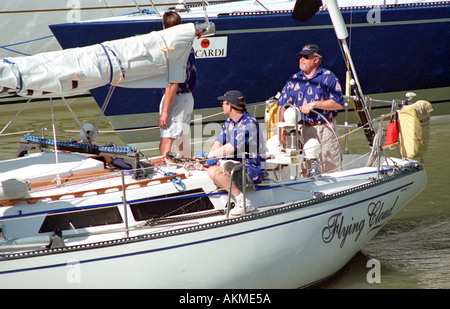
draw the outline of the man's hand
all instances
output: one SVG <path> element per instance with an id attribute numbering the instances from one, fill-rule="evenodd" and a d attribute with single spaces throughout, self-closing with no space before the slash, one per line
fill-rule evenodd
<path id="1" fill-rule="evenodd" d="M 168 112 L 164 112 L 164 110 L 159 117 L 158 122 L 158 126 L 162 129 L 166 129 L 167 127 Z"/>
<path id="2" fill-rule="evenodd" d="M 301 112 L 305 114 L 305 115 L 309 115 L 310 111 L 314 109 L 311 103 L 306 103 L 308 104 L 304 104 L 299 108 Z"/>
<path id="3" fill-rule="evenodd" d="M 212 159 L 208 159 L 206 162 L 207 167 L 208 166 L 212 166 L 217 164 L 218 162 L 219 161 L 215 158 L 210 158 Z"/>

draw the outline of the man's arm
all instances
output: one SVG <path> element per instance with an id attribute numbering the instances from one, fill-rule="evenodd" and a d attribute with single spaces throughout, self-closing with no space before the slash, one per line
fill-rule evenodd
<path id="1" fill-rule="evenodd" d="M 222 158 L 233 154 L 235 150 L 235 148 L 229 143 L 222 145 L 217 141 L 215 141 L 212 146 L 210 151 L 207 156 L 207 158 Z"/>
<path id="2" fill-rule="evenodd" d="M 280 127 L 277 129 L 279 129 L 277 133 L 280 138 L 281 136 L 281 141 L 284 143 L 286 143 L 287 137 L 287 132 L 285 128 L 284 127 Z M 281 111 L 281 115 L 280 112 L 281 106 L 279 105 L 277 109 L 277 118 L 279 114 L 280 115 L 280 119 L 277 119 L 277 122 L 284 122 L 284 113 L 286 108 L 283 108 Z"/>
<path id="3" fill-rule="evenodd" d="M 316 106 L 315 107 L 315 108 L 325 110 L 332 110 L 332 111 L 341 109 L 343 105 L 341 105 L 334 100 L 332 99 L 327 99 L 329 100 L 319 101 L 315 101 Z M 307 115 L 314 109 L 312 103 L 306 103 L 308 104 L 304 104 L 300 107 L 300 111 Z"/>

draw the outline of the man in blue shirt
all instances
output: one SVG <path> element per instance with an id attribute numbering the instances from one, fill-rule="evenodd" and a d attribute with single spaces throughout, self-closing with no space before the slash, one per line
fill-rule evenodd
<path id="1" fill-rule="evenodd" d="M 160 115 L 158 120 L 158 124 L 160 128 L 160 143 L 159 148 L 161 155 L 165 156 L 167 152 L 172 150 L 172 146 L 177 146 L 182 157 L 186 158 L 191 157 L 191 150 L 189 141 L 190 133 L 190 122 L 194 104 L 194 101 L 192 93 L 196 87 L 197 83 L 197 72 L 194 51 L 192 48 L 186 66 L 186 78 L 184 83 L 170 83 L 168 88 L 163 90 L 164 94 L 161 101 L 160 108 Z M 168 11 L 163 15 L 163 28 L 165 29 L 182 23 L 181 18 L 176 12 Z"/>
<path id="2" fill-rule="evenodd" d="M 337 131 L 336 120 L 337 110 L 342 108 L 343 104 L 342 90 L 338 80 L 334 74 L 321 66 L 322 60 L 322 56 L 317 45 L 312 44 L 308 44 L 297 54 L 300 58 L 299 62 L 300 72 L 297 73 L 290 77 L 283 89 L 278 103 L 279 108 L 286 103 L 290 103 L 298 107 L 301 112 L 301 118 L 299 122 L 301 126 L 301 131 L 305 144 L 310 138 L 315 138 L 321 143 L 321 151 L 319 161 L 323 172 L 332 171 L 339 167 L 340 146 L 334 135 L 332 130 Z M 286 140 L 286 130 L 282 129 L 281 136 L 284 143 Z M 329 127 L 324 118 L 331 123 L 332 128 Z M 317 111 L 320 115 L 317 114 L 311 110 Z M 281 121 L 283 121 L 283 115 Z"/>
<path id="3" fill-rule="evenodd" d="M 244 156 L 248 178 L 246 178 L 256 184 L 260 182 L 265 172 L 265 145 L 262 133 L 257 120 L 246 111 L 246 103 L 243 95 L 240 91 L 232 90 L 217 98 L 222 104 L 224 114 L 230 117 L 225 122 L 213 144 L 207 158 L 221 158 L 242 162 Z M 230 172 L 233 166 L 226 168 L 224 163 L 222 166 L 214 164 L 208 168 L 208 174 L 215 184 L 220 187 L 225 189 L 229 189 L 230 174 L 224 172 Z M 237 179 L 233 178 L 233 185 L 231 189 L 231 194 L 236 198 L 236 205 L 230 213 L 232 215 L 239 215 L 244 213 L 244 197 L 240 190 L 236 184 Z M 251 211 L 255 210 L 250 200 L 246 199 L 246 211 Z M 241 172 L 238 172 L 233 175 L 240 177 Z"/>

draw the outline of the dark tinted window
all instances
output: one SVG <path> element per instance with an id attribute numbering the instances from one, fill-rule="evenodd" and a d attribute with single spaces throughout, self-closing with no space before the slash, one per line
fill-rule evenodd
<path id="1" fill-rule="evenodd" d="M 40 233 L 51 232 L 58 228 L 62 230 L 67 230 L 81 228 L 119 223 L 124 223 L 117 207 L 107 207 L 107 208 L 83 210 L 62 213 L 50 214 L 46 217 L 39 231 Z"/>
<path id="2" fill-rule="evenodd" d="M 149 219 L 183 214 L 196 212 L 204 210 L 213 209 L 214 207 L 209 199 L 201 189 L 186 191 L 178 193 L 170 194 L 159 196 L 157 201 L 148 201 L 138 202 L 131 204 L 131 210 L 136 221 L 145 220 Z"/>

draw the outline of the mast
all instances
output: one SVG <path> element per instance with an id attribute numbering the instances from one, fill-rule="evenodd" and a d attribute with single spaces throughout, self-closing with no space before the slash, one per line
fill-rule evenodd
<path id="1" fill-rule="evenodd" d="M 356 98 L 354 102 L 356 111 L 362 126 L 363 126 L 366 137 L 370 146 L 372 146 L 375 133 L 363 94 L 359 81 L 346 40 L 348 36 L 348 32 L 336 0 L 322 0 L 323 6 L 327 5 L 330 17 L 338 39 L 340 41 L 344 54 L 348 72 L 354 77 L 350 79 L 350 85 L 355 94 Z"/>

